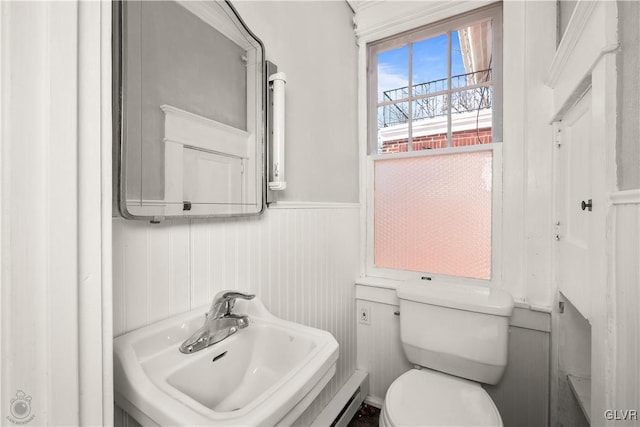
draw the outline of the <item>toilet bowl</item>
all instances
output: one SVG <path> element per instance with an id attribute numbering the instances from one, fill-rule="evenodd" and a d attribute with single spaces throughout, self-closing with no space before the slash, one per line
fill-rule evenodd
<path id="1" fill-rule="evenodd" d="M 508 327 L 514 304 L 511 295 L 503 291 L 485 287 L 454 284 L 436 284 L 418 280 L 405 282 L 397 288 L 396 292 L 400 302 L 400 332 L 403 349 L 408 360 L 416 366 L 396 379 L 387 390 L 379 422 L 380 427 L 403 426 L 502 426 L 502 420 L 496 405 L 479 383 L 495 384 L 501 379 L 507 363 Z"/>
<path id="2" fill-rule="evenodd" d="M 502 421 L 499 413 L 493 401 L 479 383 L 426 369 L 411 369 L 396 379 L 388 389 L 378 424 L 382 427 L 407 426 L 503 426 Z"/>

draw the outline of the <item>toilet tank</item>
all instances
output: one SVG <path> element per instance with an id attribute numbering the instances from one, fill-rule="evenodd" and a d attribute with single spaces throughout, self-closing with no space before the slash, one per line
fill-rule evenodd
<path id="1" fill-rule="evenodd" d="M 511 295 L 505 291 L 478 286 L 447 283 L 438 284 L 422 280 L 403 282 L 396 291 L 400 301 L 400 328 L 402 345 L 408 360 L 414 364 L 483 383 L 496 384 L 500 379 L 506 367 L 507 359 L 509 318 L 512 313 L 514 305 Z"/>

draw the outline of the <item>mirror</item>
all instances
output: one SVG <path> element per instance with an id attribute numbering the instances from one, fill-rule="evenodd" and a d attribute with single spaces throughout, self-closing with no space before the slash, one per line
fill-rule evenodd
<path id="1" fill-rule="evenodd" d="M 120 178 L 116 186 L 120 212 L 125 218 L 158 220 L 164 217 L 187 216 L 232 216 L 258 214 L 263 210 L 265 195 L 264 165 L 265 119 L 264 47 L 244 24 L 230 3 L 219 1 L 191 1 L 127 1 L 114 3 L 114 87 L 121 91 L 114 90 L 114 161 L 119 169 L 113 175 Z"/>

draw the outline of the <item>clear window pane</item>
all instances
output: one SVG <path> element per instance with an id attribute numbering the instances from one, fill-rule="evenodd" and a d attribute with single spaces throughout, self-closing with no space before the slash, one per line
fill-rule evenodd
<path id="1" fill-rule="evenodd" d="M 408 151 L 409 125 L 409 102 L 401 102 L 401 103 L 386 105 L 378 108 L 378 127 L 377 154 L 404 152 Z"/>
<path id="2" fill-rule="evenodd" d="M 412 44 L 412 66 L 413 96 L 427 95 L 447 90 L 448 86 L 448 34 L 444 34 Z"/>
<path id="3" fill-rule="evenodd" d="M 401 102 L 399 103 L 389 104 L 378 108 L 378 128 L 394 127 L 400 125 L 406 125 L 409 120 L 409 102 Z"/>
<path id="4" fill-rule="evenodd" d="M 378 54 L 377 59 L 378 66 L 377 73 L 378 88 L 377 86 L 378 102 L 395 101 L 408 98 L 409 55 L 409 46 L 404 46 L 399 48 L 386 51 Z"/>
<path id="5" fill-rule="evenodd" d="M 374 263 L 378 267 L 484 279 L 489 279 L 491 274 L 491 233 L 492 151 L 481 151 L 468 153 L 376 160 L 374 170 L 375 189 L 374 200 Z"/>
<path id="6" fill-rule="evenodd" d="M 451 146 L 454 147 L 492 143 L 492 96 L 493 92 L 492 87 L 487 86 L 483 86 L 451 93 L 452 102 L 451 127 L 452 125 L 451 140 Z"/>
<path id="7" fill-rule="evenodd" d="M 462 71 L 453 66 L 452 77 L 452 89 L 457 91 L 451 93 L 451 147 L 492 143 L 492 108 L 493 104 L 492 73 L 493 62 L 492 53 L 492 20 L 486 20 L 471 24 L 452 33 L 452 64 L 462 64 Z"/>
<path id="8" fill-rule="evenodd" d="M 452 77 L 451 86 L 454 88 L 467 85 L 467 74 L 465 61 L 462 54 L 462 49 L 460 43 L 460 31 L 452 31 L 451 36 L 452 40 L 451 47 L 452 50 L 451 55 L 451 73 Z"/>
<path id="9" fill-rule="evenodd" d="M 449 95 L 445 94 L 413 100 L 413 113 L 412 136 L 413 150 L 417 151 L 420 150 L 446 148 L 448 145 L 447 139 L 448 119 L 447 112 Z"/>
<path id="10" fill-rule="evenodd" d="M 486 82 L 490 82 L 492 78 L 491 70 L 493 66 L 492 31 L 492 20 L 486 20 L 471 24 L 467 27 L 452 32 L 452 88 L 454 89 Z"/>

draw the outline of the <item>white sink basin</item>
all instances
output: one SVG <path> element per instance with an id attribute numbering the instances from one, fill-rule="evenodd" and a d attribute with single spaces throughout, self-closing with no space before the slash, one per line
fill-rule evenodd
<path id="1" fill-rule="evenodd" d="M 144 425 L 237 425 L 248 426 L 291 425 L 311 403 L 333 376 L 338 355 L 338 344 L 330 333 L 277 318 L 270 314 L 257 298 L 252 301 L 237 300 L 234 312 L 249 315 L 249 326 L 220 342 L 192 354 L 183 354 L 178 349 L 179 345 L 204 323 L 206 307 L 156 323 L 121 336 L 114 340 L 115 402 Z"/>

